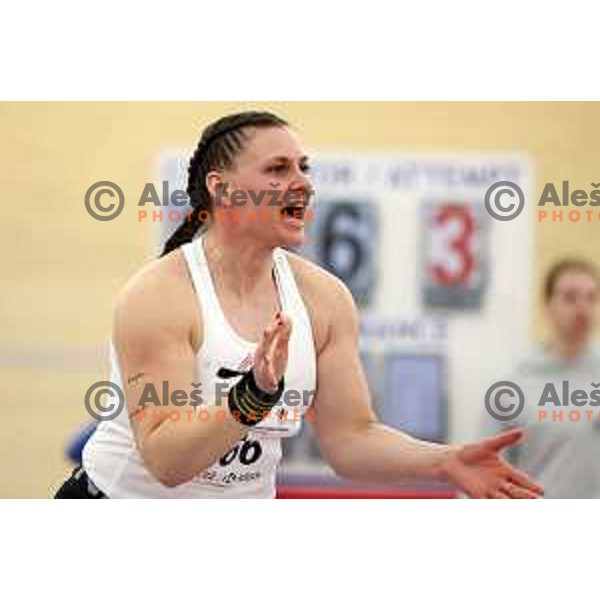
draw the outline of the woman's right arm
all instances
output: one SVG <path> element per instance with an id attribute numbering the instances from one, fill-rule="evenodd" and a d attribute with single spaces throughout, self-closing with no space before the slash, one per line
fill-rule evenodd
<path id="1" fill-rule="evenodd" d="M 203 421 L 199 420 L 188 400 L 184 406 L 175 406 L 170 397 L 168 406 L 145 403 L 145 413 L 140 402 L 149 386 L 153 386 L 159 399 L 163 404 L 163 382 L 168 382 L 169 395 L 176 390 L 185 390 L 188 399 L 198 374 L 195 365 L 196 349 L 202 341 L 202 326 L 200 313 L 193 291 L 180 270 L 179 277 L 171 276 L 182 266 L 170 257 L 159 266 L 155 265 L 139 273 L 120 295 L 116 306 L 113 339 L 119 360 L 128 413 L 138 448 L 149 471 L 163 484 L 171 487 L 185 483 L 213 464 L 239 441 L 249 429 L 236 421 L 228 409 L 226 400 L 219 406 L 202 405 Z M 206 390 L 200 390 L 203 398 Z"/>

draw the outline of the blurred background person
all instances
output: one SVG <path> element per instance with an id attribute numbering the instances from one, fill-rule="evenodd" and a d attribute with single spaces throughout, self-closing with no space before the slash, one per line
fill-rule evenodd
<path id="1" fill-rule="evenodd" d="M 544 486 L 546 498 L 600 498 L 600 407 L 589 396 L 600 376 L 600 347 L 593 340 L 600 289 L 600 274 L 593 262 L 577 258 L 568 258 L 556 262 L 545 274 L 542 292 L 549 332 L 548 337 L 519 362 L 510 381 L 517 383 L 524 393 L 525 401 L 522 412 L 515 418 L 505 422 L 495 421 L 501 428 L 524 427 L 527 433 L 525 443 L 508 451 L 509 460 Z M 582 398 L 574 405 L 572 401 L 576 389 Z M 504 407 L 511 403 L 505 398 Z"/>

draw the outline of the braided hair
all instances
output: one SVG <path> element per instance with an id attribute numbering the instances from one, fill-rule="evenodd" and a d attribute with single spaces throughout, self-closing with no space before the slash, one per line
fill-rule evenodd
<path id="1" fill-rule="evenodd" d="M 202 211 L 207 211 L 212 217 L 212 200 L 205 183 L 207 174 L 212 170 L 230 168 L 248 140 L 248 128 L 287 127 L 288 123 L 280 117 L 268 112 L 248 111 L 226 116 L 209 125 L 203 132 L 197 147 L 189 161 L 187 191 L 193 211 L 188 219 L 185 219 L 166 242 L 161 256 L 164 256 L 184 244 L 192 241 L 202 224 L 199 216 Z"/>

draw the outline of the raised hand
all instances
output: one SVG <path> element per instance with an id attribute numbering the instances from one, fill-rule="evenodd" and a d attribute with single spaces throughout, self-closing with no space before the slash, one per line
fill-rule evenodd
<path id="1" fill-rule="evenodd" d="M 261 390 L 268 392 L 275 392 L 287 366 L 288 356 L 288 346 L 292 328 L 291 321 L 287 316 L 279 311 L 265 329 L 255 352 L 253 370 L 256 383 Z"/>

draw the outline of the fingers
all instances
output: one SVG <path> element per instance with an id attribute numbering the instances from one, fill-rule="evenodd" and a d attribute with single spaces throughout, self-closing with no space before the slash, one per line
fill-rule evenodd
<path id="1" fill-rule="evenodd" d="M 278 372 L 284 367 L 287 360 L 287 353 L 288 345 L 291 334 L 291 319 L 282 313 L 278 312 L 264 330 L 261 340 L 256 350 L 254 358 L 254 364 L 255 376 L 263 385 L 270 389 L 277 387 L 278 382 L 282 374 Z"/>
<path id="2" fill-rule="evenodd" d="M 509 446 L 519 442 L 524 436 L 523 430 L 519 428 L 515 428 L 484 440 L 480 443 L 489 451 L 498 452 Z"/>
<path id="3" fill-rule="evenodd" d="M 537 496 L 545 494 L 543 488 L 532 480 L 526 475 L 521 471 L 518 470 L 511 467 L 508 475 L 508 479 L 516 484 L 522 488 L 527 490 L 533 493 Z"/>
<path id="4" fill-rule="evenodd" d="M 275 351 L 277 352 L 286 349 L 291 335 L 292 326 L 291 325 L 291 320 L 286 316 L 279 312 L 278 323 L 275 333 Z"/>
<path id="5" fill-rule="evenodd" d="M 513 483 L 505 482 L 501 486 L 498 492 L 504 494 L 508 497 L 514 499 L 537 499 L 539 495 L 530 490 L 526 488 L 521 487 Z"/>
<path id="6" fill-rule="evenodd" d="M 256 349 L 254 366 L 260 365 L 265 359 L 269 355 L 272 344 L 276 334 L 277 326 L 276 322 L 270 322 L 264 330 L 260 341 Z"/>
<path id="7" fill-rule="evenodd" d="M 534 482 L 525 474 L 509 466 L 508 470 L 492 497 L 497 497 L 498 492 L 510 498 L 517 499 L 536 499 L 543 495 L 543 488 Z"/>
<path id="8" fill-rule="evenodd" d="M 275 320 L 274 331 L 270 343 L 266 352 L 266 358 L 270 364 L 277 361 L 278 358 L 287 354 L 288 345 L 291 334 L 291 320 L 279 312 Z"/>
<path id="9" fill-rule="evenodd" d="M 278 320 L 275 318 L 270 322 L 264 330 L 261 341 L 259 346 L 264 354 L 268 354 L 271 348 L 277 334 L 278 329 L 280 326 Z"/>
<path id="10" fill-rule="evenodd" d="M 489 496 L 490 499 L 511 499 L 511 496 L 501 490 L 498 490 L 498 491 L 494 493 Z"/>
<path id="11" fill-rule="evenodd" d="M 287 345 L 291 334 L 291 320 L 279 311 L 275 316 L 272 322 L 268 325 L 263 334 L 263 339 L 261 340 L 262 352 L 268 363 L 271 363 L 276 353 L 287 349 Z"/>

